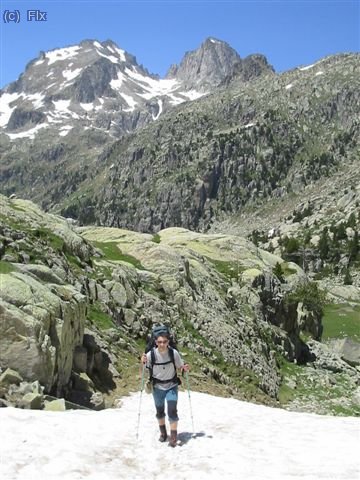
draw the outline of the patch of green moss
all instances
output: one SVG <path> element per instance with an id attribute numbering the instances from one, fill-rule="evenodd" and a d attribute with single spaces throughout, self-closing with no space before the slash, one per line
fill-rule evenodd
<path id="1" fill-rule="evenodd" d="M 278 394 L 278 399 L 281 405 L 285 405 L 291 401 L 295 398 L 296 394 L 295 390 L 285 384 L 284 384 L 280 386 Z"/>
<path id="2" fill-rule="evenodd" d="M 106 258 L 106 259 L 114 261 L 122 261 L 131 264 L 137 268 L 141 270 L 146 270 L 145 269 L 139 260 L 132 256 L 127 254 L 123 254 L 121 250 L 116 242 L 102 242 L 94 241 L 93 243 L 95 247 L 101 250 Z"/>
<path id="3" fill-rule="evenodd" d="M 95 324 L 99 329 L 103 330 L 115 327 L 112 318 L 107 314 L 101 311 L 98 306 L 95 304 L 91 305 L 87 316 L 91 323 Z"/>
<path id="4" fill-rule="evenodd" d="M 31 231 L 32 235 L 37 238 L 44 240 L 56 251 L 62 251 L 64 246 L 64 240 L 60 237 L 54 234 L 51 230 L 44 228 L 38 228 L 36 229 Z"/>
<path id="5" fill-rule="evenodd" d="M 161 242 L 161 238 L 159 234 L 154 234 L 152 240 L 155 243 L 159 243 Z"/>
<path id="6" fill-rule="evenodd" d="M 281 268 L 284 275 L 286 277 L 290 276 L 297 273 L 297 270 L 293 268 L 289 267 L 288 262 L 284 262 L 281 264 Z"/>
<path id="7" fill-rule="evenodd" d="M 206 257 L 209 262 L 213 264 L 217 271 L 229 279 L 235 279 L 237 280 L 244 269 L 239 263 L 230 261 L 225 261 L 209 258 L 211 257 Z"/>
<path id="8" fill-rule="evenodd" d="M 16 271 L 16 269 L 11 263 L 3 261 L 0 261 L 0 274 L 7 274 L 13 271 Z"/>

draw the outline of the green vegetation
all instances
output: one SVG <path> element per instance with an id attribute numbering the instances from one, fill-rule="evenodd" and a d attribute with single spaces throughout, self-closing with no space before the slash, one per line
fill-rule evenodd
<path id="1" fill-rule="evenodd" d="M 285 277 L 287 277 L 289 276 L 297 273 L 297 270 L 289 266 L 288 262 L 283 262 L 281 265 L 282 271 Z"/>
<path id="2" fill-rule="evenodd" d="M 240 264 L 235 262 L 236 261 L 228 261 L 216 260 L 209 257 L 206 257 L 209 262 L 213 264 L 217 271 L 228 278 L 229 279 L 233 279 L 237 280 L 244 269 Z"/>
<path id="3" fill-rule="evenodd" d="M 349 337 L 360 342 L 360 305 L 353 306 L 349 304 L 326 304 L 324 307 L 324 316 L 322 321 L 324 329 L 323 332 L 323 339 L 338 338 L 342 338 Z"/>
<path id="4" fill-rule="evenodd" d="M 323 308 L 326 302 L 326 294 L 324 291 L 320 290 L 316 282 L 310 282 L 299 285 L 293 292 L 288 293 L 285 297 L 285 303 L 290 304 L 297 304 L 302 302 L 307 309 L 314 312 L 321 317 L 323 314 Z"/>
<path id="5" fill-rule="evenodd" d="M 103 330 L 115 327 L 112 318 L 107 314 L 101 311 L 101 310 L 98 304 L 93 304 L 95 305 L 91 305 L 87 316 L 91 323 L 95 324 L 99 329 Z"/>
<path id="6" fill-rule="evenodd" d="M 155 243 L 159 243 L 161 242 L 161 238 L 159 234 L 157 234 L 157 233 L 153 235 L 152 241 Z"/>
<path id="7" fill-rule="evenodd" d="M 279 262 L 278 261 L 273 269 L 273 273 L 279 280 L 282 284 L 285 281 L 283 273 L 282 268 Z"/>
<path id="8" fill-rule="evenodd" d="M 344 403 L 344 397 L 349 398 L 349 391 L 355 387 L 351 385 L 348 375 L 341 373 L 331 373 L 331 380 L 321 375 L 317 375 L 316 370 L 312 369 L 307 366 L 302 366 L 283 360 L 280 363 L 281 366 L 280 371 L 282 378 L 282 383 L 279 390 L 278 400 L 282 406 L 290 405 L 293 400 L 298 404 L 308 405 L 312 403 L 322 410 L 323 413 L 335 415 L 352 416 L 360 416 L 360 406 L 354 402 L 349 401 Z"/>
<path id="9" fill-rule="evenodd" d="M 56 235 L 51 231 L 45 228 L 38 228 L 36 229 L 31 231 L 31 234 L 35 237 L 39 239 L 45 240 L 55 251 L 63 251 L 64 245 L 64 240 L 60 237 Z"/>
<path id="10" fill-rule="evenodd" d="M 10 263 L 3 261 L 0 260 L 0 274 L 7 274 L 13 271 L 16 271 L 16 268 Z"/>
<path id="11" fill-rule="evenodd" d="M 91 243 L 93 243 L 95 247 L 101 250 L 105 254 L 106 259 L 114 261 L 122 261 L 133 265 L 138 269 L 145 270 L 140 261 L 131 255 L 123 254 L 116 242 L 99 242 L 95 241 Z"/>

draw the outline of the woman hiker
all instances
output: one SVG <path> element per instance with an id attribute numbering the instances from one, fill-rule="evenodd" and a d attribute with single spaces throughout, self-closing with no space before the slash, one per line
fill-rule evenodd
<path id="1" fill-rule="evenodd" d="M 153 385 L 153 395 L 160 432 L 160 442 L 165 442 L 168 438 L 165 422 L 165 399 L 167 403 L 167 410 L 170 426 L 170 438 L 169 445 L 175 448 L 177 441 L 177 424 L 179 419 L 177 411 L 178 389 L 179 380 L 177 376 L 177 368 L 184 372 L 189 372 L 189 365 L 185 364 L 180 356 L 179 352 L 169 346 L 169 336 L 168 332 L 164 331 L 158 334 L 155 339 L 155 343 L 156 347 L 143 354 L 141 358 L 142 363 L 150 370 L 150 379 Z"/>

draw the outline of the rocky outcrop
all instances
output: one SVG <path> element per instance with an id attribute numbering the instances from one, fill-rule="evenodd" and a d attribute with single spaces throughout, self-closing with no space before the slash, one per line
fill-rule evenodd
<path id="1" fill-rule="evenodd" d="M 0 349 L 0 358 L 1 366 L 15 369 L 25 378 L 30 381 L 38 380 L 48 391 L 61 395 L 69 381 L 72 369 L 74 351 L 76 346 L 81 345 L 85 326 L 86 308 L 86 298 L 72 286 L 49 283 L 43 283 L 30 276 L 14 271 L 1 276 L 1 291 L 0 312 L 2 320 L 0 326 L 0 334 L 2 339 Z"/>
<path id="2" fill-rule="evenodd" d="M 187 86 L 195 88 L 209 88 L 219 85 L 224 79 L 232 74 L 236 65 L 241 63 L 241 59 L 237 52 L 233 49 L 225 42 L 212 38 L 208 38 L 199 48 L 191 52 L 187 52 L 179 65 L 173 65 L 167 74 L 167 78 L 175 78 L 182 82 Z"/>

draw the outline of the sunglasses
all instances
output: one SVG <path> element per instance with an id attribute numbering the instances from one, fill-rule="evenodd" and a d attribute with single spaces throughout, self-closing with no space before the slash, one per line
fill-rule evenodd
<path id="1" fill-rule="evenodd" d="M 159 344 L 167 344 L 168 342 L 168 340 L 161 341 L 157 340 L 156 343 Z"/>

